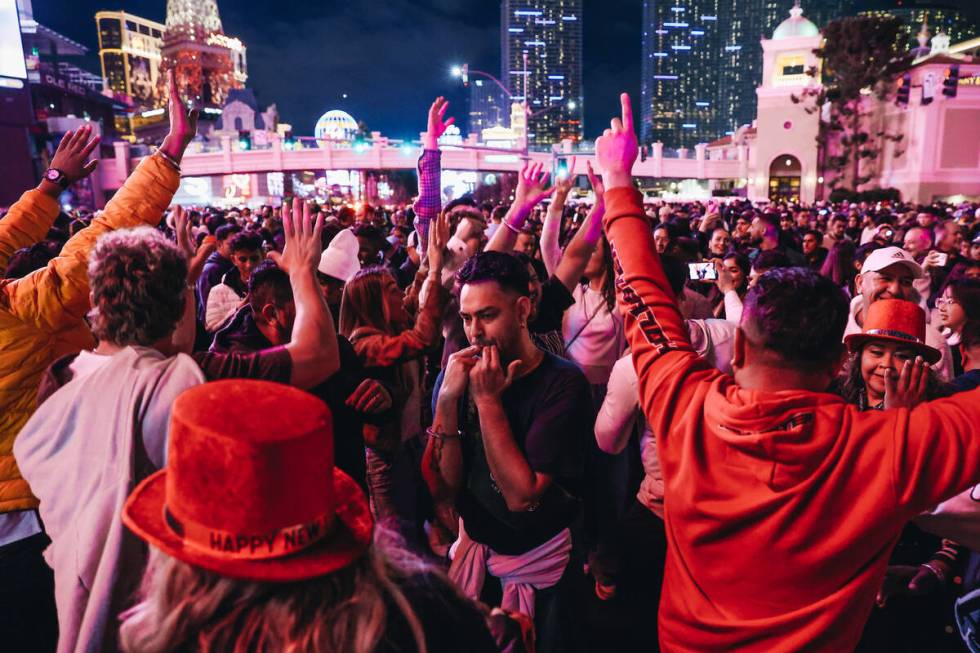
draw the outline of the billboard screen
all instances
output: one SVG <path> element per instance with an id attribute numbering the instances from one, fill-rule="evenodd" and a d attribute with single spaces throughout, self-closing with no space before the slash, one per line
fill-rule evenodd
<path id="1" fill-rule="evenodd" d="M 27 75 L 20 30 L 16 0 L 0 0 L 0 76 L 11 77 L 21 79 L 26 79 Z"/>

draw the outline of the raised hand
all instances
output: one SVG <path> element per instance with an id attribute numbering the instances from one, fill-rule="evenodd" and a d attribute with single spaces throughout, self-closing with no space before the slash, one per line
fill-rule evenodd
<path id="1" fill-rule="evenodd" d="M 634 129 L 632 110 L 629 95 L 623 92 L 620 97 L 622 110 L 622 118 L 613 118 L 610 126 L 596 142 L 596 155 L 606 189 L 618 187 L 632 187 L 632 167 L 638 155 L 638 144 Z"/>
<path id="2" fill-rule="evenodd" d="M 315 221 L 311 218 L 310 205 L 298 197 L 294 197 L 291 210 L 288 203 L 283 204 L 282 218 L 285 242 L 283 253 L 269 252 L 268 257 L 276 262 L 279 267 L 290 274 L 307 271 L 312 275 L 320 261 L 322 250 L 321 234 L 323 226 L 322 216 L 318 215 Z"/>
<path id="3" fill-rule="evenodd" d="M 445 253 L 450 235 L 450 219 L 447 211 L 442 211 L 430 228 L 429 237 L 427 247 L 427 259 L 430 273 L 435 274 L 440 273 L 445 261 Z"/>
<path id="4" fill-rule="evenodd" d="M 594 193 L 596 205 L 604 203 L 604 192 L 605 188 L 601 177 L 597 176 L 592 166 L 590 161 L 587 161 L 587 176 Z"/>
<path id="5" fill-rule="evenodd" d="M 901 372 L 897 374 L 891 369 L 886 370 L 885 381 L 884 407 L 887 409 L 900 407 L 913 408 L 923 400 L 926 390 L 929 373 L 929 366 L 919 355 L 914 362 L 906 361 L 903 366 Z"/>
<path id="6" fill-rule="evenodd" d="M 180 205 L 176 205 L 173 210 L 173 222 L 178 248 L 184 253 L 189 261 L 194 256 L 197 250 L 195 246 L 192 231 L 192 225 L 188 214 L 184 211 Z"/>
<path id="7" fill-rule="evenodd" d="M 501 366 L 499 351 L 495 345 L 483 347 L 481 357 L 469 371 L 470 390 L 475 401 L 491 398 L 499 398 L 505 389 L 511 385 L 518 369 L 521 364 L 520 360 L 511 362 L 505 371 Z"/>
<path id="8" fill-rule="evenodd" d="M 444 134 L 449 125 L 453 124 L 454 117 L 443 119 L 448 108 L 448 101 L 440 95 L 432 104 L 429 109 L 428 115 L 427 128 L 424 145 L 425 149 L 438 149 L 438 138 Z"/>
<path id="9" fill-rule="evenodd" d="M 555 183 L 555 191 L 556 201 L 565 199 L 574 184 L 575 178 L 576 157 L 572 156 L 567 172 L 565 176 L 556 178 Z"/>
<path id="10" fill-rule="evenodd" d="M 70 130 L 65 133 L 52 158 L 50 168 L 60 170 L 65 176 L 69 183 L 73 183 L 91 174 L 96 169 L 99 159 L 87 160 L 101 140 L 99 135 L 92 137 L 92 124 L 87 124 L 74 131 Z M 56 190 L 60 192 L 60 186 Z"/>
<path id="11" fill-rule="evenodd" d="M 548 186 L 550 174 L 542 169 L 544 164 L 526 162 L 519 174 L 517 186 L 515 190 L 514 205 L 524 210 L 529 211 L 542 200 L 555 192 L 556 186 Z"/>
<path id="12" fill-rule="evenodd" d="M 167 73 L 168 77 L 169 91 L 168 108 L 170 124 L 170 129 L 159 149 L 179 163 L 186 148 L 196 135 L 199 110 L 195 108 L 188 111 L 180 97 L 176 80 L 175 71 L 172 67 Z"/>

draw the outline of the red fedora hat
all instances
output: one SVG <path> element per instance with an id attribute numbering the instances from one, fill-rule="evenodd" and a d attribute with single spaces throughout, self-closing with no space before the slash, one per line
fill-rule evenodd
<path id="1" fill-rule="evenodd" d="M 862 332 L 846 336 L 844 341 L 849 351 L 856 352 L 867 342 L 873 340 L 885 340 L 902 343 L 916 349 L 926 362 L 933 365 L 941 359 L 941 351 L 924 343 L 926 326 L 925 313 L 922 308 L 913 302 L 897 299 L 886 299 L 873 302 L 868 309 L 864 321 Z"/>
<path id="2" fill-rule="evenodd" d="M 322 401 L 298 389 L 262 381 L 237 380 L 208 383 L 189 389 L 177 398 L 172 411 L 167 466 L 138 484 L 123 509 L 123 521 L 137 536 L 174 558 L 228 577 L 267 581 L 301 580 L 329 573 L 351 564 L 370 547 L 373 523 L 365 494 L 349 476 L 334 467 L 331 413 Z"/>

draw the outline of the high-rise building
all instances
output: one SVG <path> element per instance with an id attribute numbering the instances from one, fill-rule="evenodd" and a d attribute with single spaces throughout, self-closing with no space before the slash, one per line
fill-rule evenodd
<path id="1" fill-rule="evenodd" d="M 530 114 L 527 133 L 530 145 L 548 146 L 565 139 L 580 140 L 583 132 L 582 61 L 582 0 L 501 0 L 501 77 L 516 102 L 524 102 L 526 97 Z"/>
<path id="2" fill-rule="evenodd" d="M 161 105 L 160 84 L 161 51 L 164 25 L 147 19 L 123 12 L 101 11 L 95 14 L 99 37 L 99 53 L 102 69 L 102 75 L 112 90 L 129 97 L 137 109 L 152 109 Z"/>
<path id="3" fill-rule="evenodd" d="M 932 35 L 943 32 L 949 36 L 952 43 L 959 43 L 980 36 L 980 26 L 975 18 L 962 9 L 947 3 L 912 0 L 903 0 L 893 1 L 882 0 L 862 3 L 857 14 L 871 16 L 893 16 L 903 20 L 902 31 L 909 49 L 917 46 L 917 37 L 924 22 Z"/>
<path id="4" fill-rule="evenodd" d="M 495 127 L 506 127 L 508 122 L 510 107 L 510 102 L 502 90 L 493 81 L 482 79 L 474 79 L 469 81 L 469 133 L 480 135 L 484 129 Z"/>
<path id="5" fill-rule="evenodd" d="M 247 78 L 245 47 L 240 40 L 224 35 L 216 0 L 168 0 L 166 21 L 162 50 L 164 71 L 176 67 L 178 85 L 185 96 L 196 98 L 207 107 L 223 107 L 229 89 L 242 88 Z"/>
<path id="6" fill-rule="evenodd" d="M 719 45 L 724 35 L 720 32 L 719 8 L 720 0 L 703 0 L 699 2 L 669 2 L 646 0 L 643 7 L 642 81 L 641 88 L 642 139 L 646 142 L 660 141 L 671 147 L 687 147 L 714 139 L 718 131 L 716 103 L 718 99 L 717 79 L 711 79 L 717 66 Z"/>
<path id="7" fill-rule="evenodd" d="M 643 38 L 641 72 L 641 93 L 643 120 L 641 138 L 644 143 L 659 141 L 672 148 L 689 147 L 735 131 L 740 125 L 752 123 L 757 109 L 756 87 L 761 83 L 763 56 L 760 40 L 785 20 L 794 4 L 794 0 L 645 0 L 643 7 Z M 818 25 L 850 12 L 851 0 L 826 0 L 807 14 Z"/>

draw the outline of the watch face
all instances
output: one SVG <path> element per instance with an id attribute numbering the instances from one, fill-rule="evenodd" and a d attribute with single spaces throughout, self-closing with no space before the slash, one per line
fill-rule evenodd
<path id="1" fill-rule="evenodd" d="M 57 182 L 61 175 L 59 171 L 55 169 L 48 169 L 45 173 L 46 179 L 53 182 Z"/>

